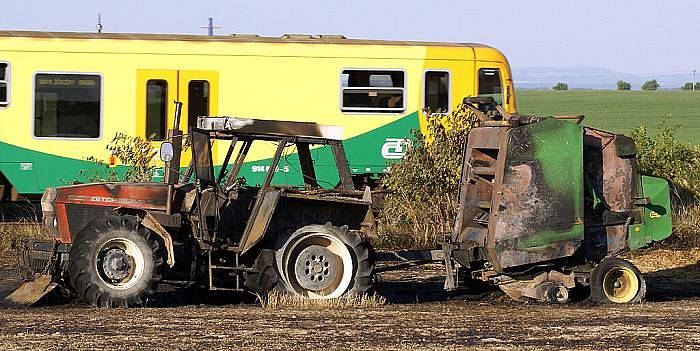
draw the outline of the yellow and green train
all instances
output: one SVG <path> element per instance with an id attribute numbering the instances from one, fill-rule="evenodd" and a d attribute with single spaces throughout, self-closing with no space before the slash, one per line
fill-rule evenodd
<path id="1" fill-rule="evenodd" d="M 367 40 L 347 39 L 341 36 L 286 35 L 278 39 L 251 35 L 209 36 L 141 34 L 110 34 L 0 31 L 0 183 L 3 199 L 41 194 L 44 188 L 69 183 L 79 177 L 80 170 L 91 166 L 87 156 L 109 161 L 110 156 L 105 147 L 117 133 L 153 138 L 155 148 L 173 122 L 175 99 L 184 103 L 180 129 L 187 130 L 200 115 L 220 115 L 315 122 L 344 127 L 345 145 L 353 174 L 359 178 L 381 174 L 390 162 L 401 157 L 411 130 L 426 126 L 422 108 L 447 112 L 467 96 L 490 95 L 512 112 L 516 111 L 513 81 L 507 60 L 497 49 L 478 44 Z M 262 180 L 273 146 L 257 145 L 248 154 L 255 157 L 241 171 L 250 184 Z M 290 162 L 280 164 L 276 177 L 285 182 L 295 182 L 301 177 Z M 215 146 L 215 157 L 222 160 L 228 147 Z M 319 166 L 323 166 L 325 150 L 319 149 L 314 152 Z M 294 158 L 294 150 L 289 150 L 288 158 Z"/>

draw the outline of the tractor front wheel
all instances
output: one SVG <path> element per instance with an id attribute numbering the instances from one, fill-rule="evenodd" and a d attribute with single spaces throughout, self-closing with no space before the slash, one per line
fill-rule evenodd
<path id="1" fill-rule="evenodd" d="M 99 307 L 125 307 L 143 305 L 146 298 L 154 293 L 161 278 L 164 260 L 161 246 L 148 229 L 138 224 L 135 217 L 127 216 L 110 216 L 92 222 L 76 236 L 70 251 L 68 271 L 70 285 L 81 298 L 91 305 Z"/>
<path id="2" fill-rule="evenodd" d="M 646 293 L 646 283 L 640 271 L 631 262 L 618 258 L 606 258 L 597 265 L 591 272 L 591 299 L 596 302 L 607 303 L 640 303 L 644 301 Z"/>

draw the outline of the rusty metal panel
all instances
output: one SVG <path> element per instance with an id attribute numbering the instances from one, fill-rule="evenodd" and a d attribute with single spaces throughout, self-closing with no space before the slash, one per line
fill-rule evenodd
<path id="1" fill-rule="evenodd" d="M 331 142 L 330 144 L 331 148 L 336 164 L 339 175 L 340 181 L 340 187 L 344 190 L 355 190 L 354 185 L 352 181 L 350 169 L 348 160 L 347 160 L 343 145 L 341 142 Z"/>
<path id="2" fill-rule="evenodd" d="M 190 131 L 190 139 L 192 143 L 192 149 L 194 164 L 195 177 L 207 185 L 213 184 L 215 181 L 210 141 L 209 134 L 197 129 L 191 128 Z"/>
<path id="3" fill-rule="evenodd" d="M 166 229 L 152 216 L 150 212 L 146 211 L 141 211 L 142 220 L 141 224 L 155 233 L 162 238 L 165 244 L 167 255 L 167 263 L 170 268 L 174 268 L 175 260 L 173 242 L 172 238 Z"/>
<path id="4" fill-rule="evenodd" d="M 159 210 L 165 210 L 167 199 L 167 185 L 162 183 L 125 183 L 96 183 L 70 186 L 57 188 L 57 195 L 55 203 L 69 203 L 98 206 L 114 207 L 125 206 L 142 209 Z"/>
<path id="5" fill-rule="evenodd" d="M 166 211 L 168 185 L 161 183 L 93 183 L 63 187 L 58 187 L 56 199 L 54 203 L 60 236 L 59 241 L 63 243 L 70 243 L 75 235 L 91 221 L 101 217 L 118 207 L 125 207 L 144 210 Z"/>
<path id="6" fill-rule="evenodd" d="M 585 172 L 586 179 L 606 208 L 612 211 L 621 212 L 631 210 L 633 203 L 632 196 L 634 183 L 633 174 L 634 160 L 633 155 L 627 155 L 630 151 L 627 143 L 619 141 L 630 138 L 590 128 L 585 128 L 584 144 L 585 150 L 584 154 Z M 625 157 L 619 157 L 620 153 L 625 154 Z"/>
<path id="7" fill-rule="evenodd" d="M 318 188 L 318 185 L 312 157 L 310 151 L 308 143 L 297 143 L 298 155 L 304 180 L 305 185 L 310 188 Z"/>
<path id="8" fill-rule="evenodd" d="M 4 299 L 9 303 L 15 305 L 20 305 L 29 306 L 39 301 L 44 296 L 56 288 L 58 284 L 50 274 L 42 274 L 33 280 L 23 284 Z"/>
<path id="9" fill-rule="evenodd" d="M 583 220 L 583 131 L 581 126 L 553 119 L 549 119 L 510 129 L 506 152 L 496 174 L 492 216 L 495 225 L 489 228 L 489 250 L 497 270 L 570 256 L 580 247 L 584 235 Z"/>
<path id="10" fill-rule="evenodd" d="M 452 242 L 458 242 L 465 243 L 469 241 L 478 242 L 483 246 L 488 222 L 493 189 L 493 181 L 496 171 L 491 169 L 496 167 L 497 158 L 499 153 L 499 146 L 507 135 L 505 128 L 476 128 L 470 134 L 464 156 L 465 162 L 462 171 L 459 193 L 459 207 L 452 235 Z M 487 172 L 478 172 L 483 170 Z"/>
<path id="11" fill-rule="evenodd" d="M 258 196 L 262 196 L 262 200 L 256 203 L 256 207 L 252 212 L 242 239 L 237 249 L 242 254 L 246 252 L 262 239 L 266 231 L 280 197 L 281 197 L 282 191 L 276 190 L 269 190 Z"/>

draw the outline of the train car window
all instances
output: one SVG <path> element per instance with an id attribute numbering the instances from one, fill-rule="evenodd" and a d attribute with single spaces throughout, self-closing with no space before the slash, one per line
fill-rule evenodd
<path id="1" fill-rule="evenodd" d="M 101 76 L 94 74 L 69 74 L 39 73 L 35 76 L 34 136 L 39 137 L 82 138 L 99 138 L 101 126 Z"/>
<path id="2" fill-rule="evenodd" d="M 341 75 L 341 111 L 346 112 L 393 113 L 401 112 L 405 110 L 405 74 L 403 71 L 391 70 L 344 70 Z"/>
<path id="3" fill-rule="evenodd" d="M 483 68 L 478 70 L 478 88 L 479 96 L 488 96 L 493 97 L 497 104 L 503 104 L 503 92 L 501 80 L 501 74 L 499 69 L 487 68 Z"/>
<path id="4" fill-rule="evenodd" d="M 209 82 L 205 80 L 194 80 L 189 82 L 188 89 L 188 120 L 189 126 L 196 126 L 198 116 L 209 116 L 210 90 Z"/>
<path id="5" fill-rule="evenodd" d="M 0 107 L 7 107 L 9 104 L 9 64 L 5 62 L 0 62 Z"/>
<path id="6" fill-rule="evenodd" d="M 449 72 L 443 71 L 425 71 L 424 86 L 424 107 L 430 109 L 431 113 L 446 113 L 449 111 L 450 95 L 450 77 Z"/>
<path id="7" fill-rule="evenodd" d="M 152 138 L 152 140 L 161 141 L 165 139 L 167 127 L 167 106 L 168 102 L 167 93 L 168 85 L 166 80 L 147 80 L 147 86 L 146 97 L 147 101 L 146 108 L 146 137 Z"/>

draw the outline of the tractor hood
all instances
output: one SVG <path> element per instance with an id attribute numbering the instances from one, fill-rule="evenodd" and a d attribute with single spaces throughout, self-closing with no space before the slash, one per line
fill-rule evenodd
<path id="1" fill-rule="evenodd" d="M 167 199 L 167 185 L 162 183 L 140 183 L 117 182 L 113 183 L 91 183 L 46 189 L 45 197 L 48 201 L 46 194 L 52 193 L 54 207 L 58 204 L 70 204 L 109 207 L 125 207 L 142 209 L 147 210 L 165 210 Z"/>
<path id="2" fill-rule="evenodd" d="M 114 183 L 93 183 L 51 188 L 47 188 L 42 199 L 42 207 L 45 211 L 44 221 L 52 235 L 61 243 L 72 243 L 72 238 L 76 235 L 92 221 L 103 217 L 107 214 L 113 214 L 116 208 L 127 208 L 143 210 L 151 212 L 166 212 L 168 193 L 168 185 L 161 183 L 138 183 L 116 182 Z M 174 199 L 178 205 L 182 202 L 185 193 L 192 190 L 192 184 L 179 184 L 175 189 Z"/>

